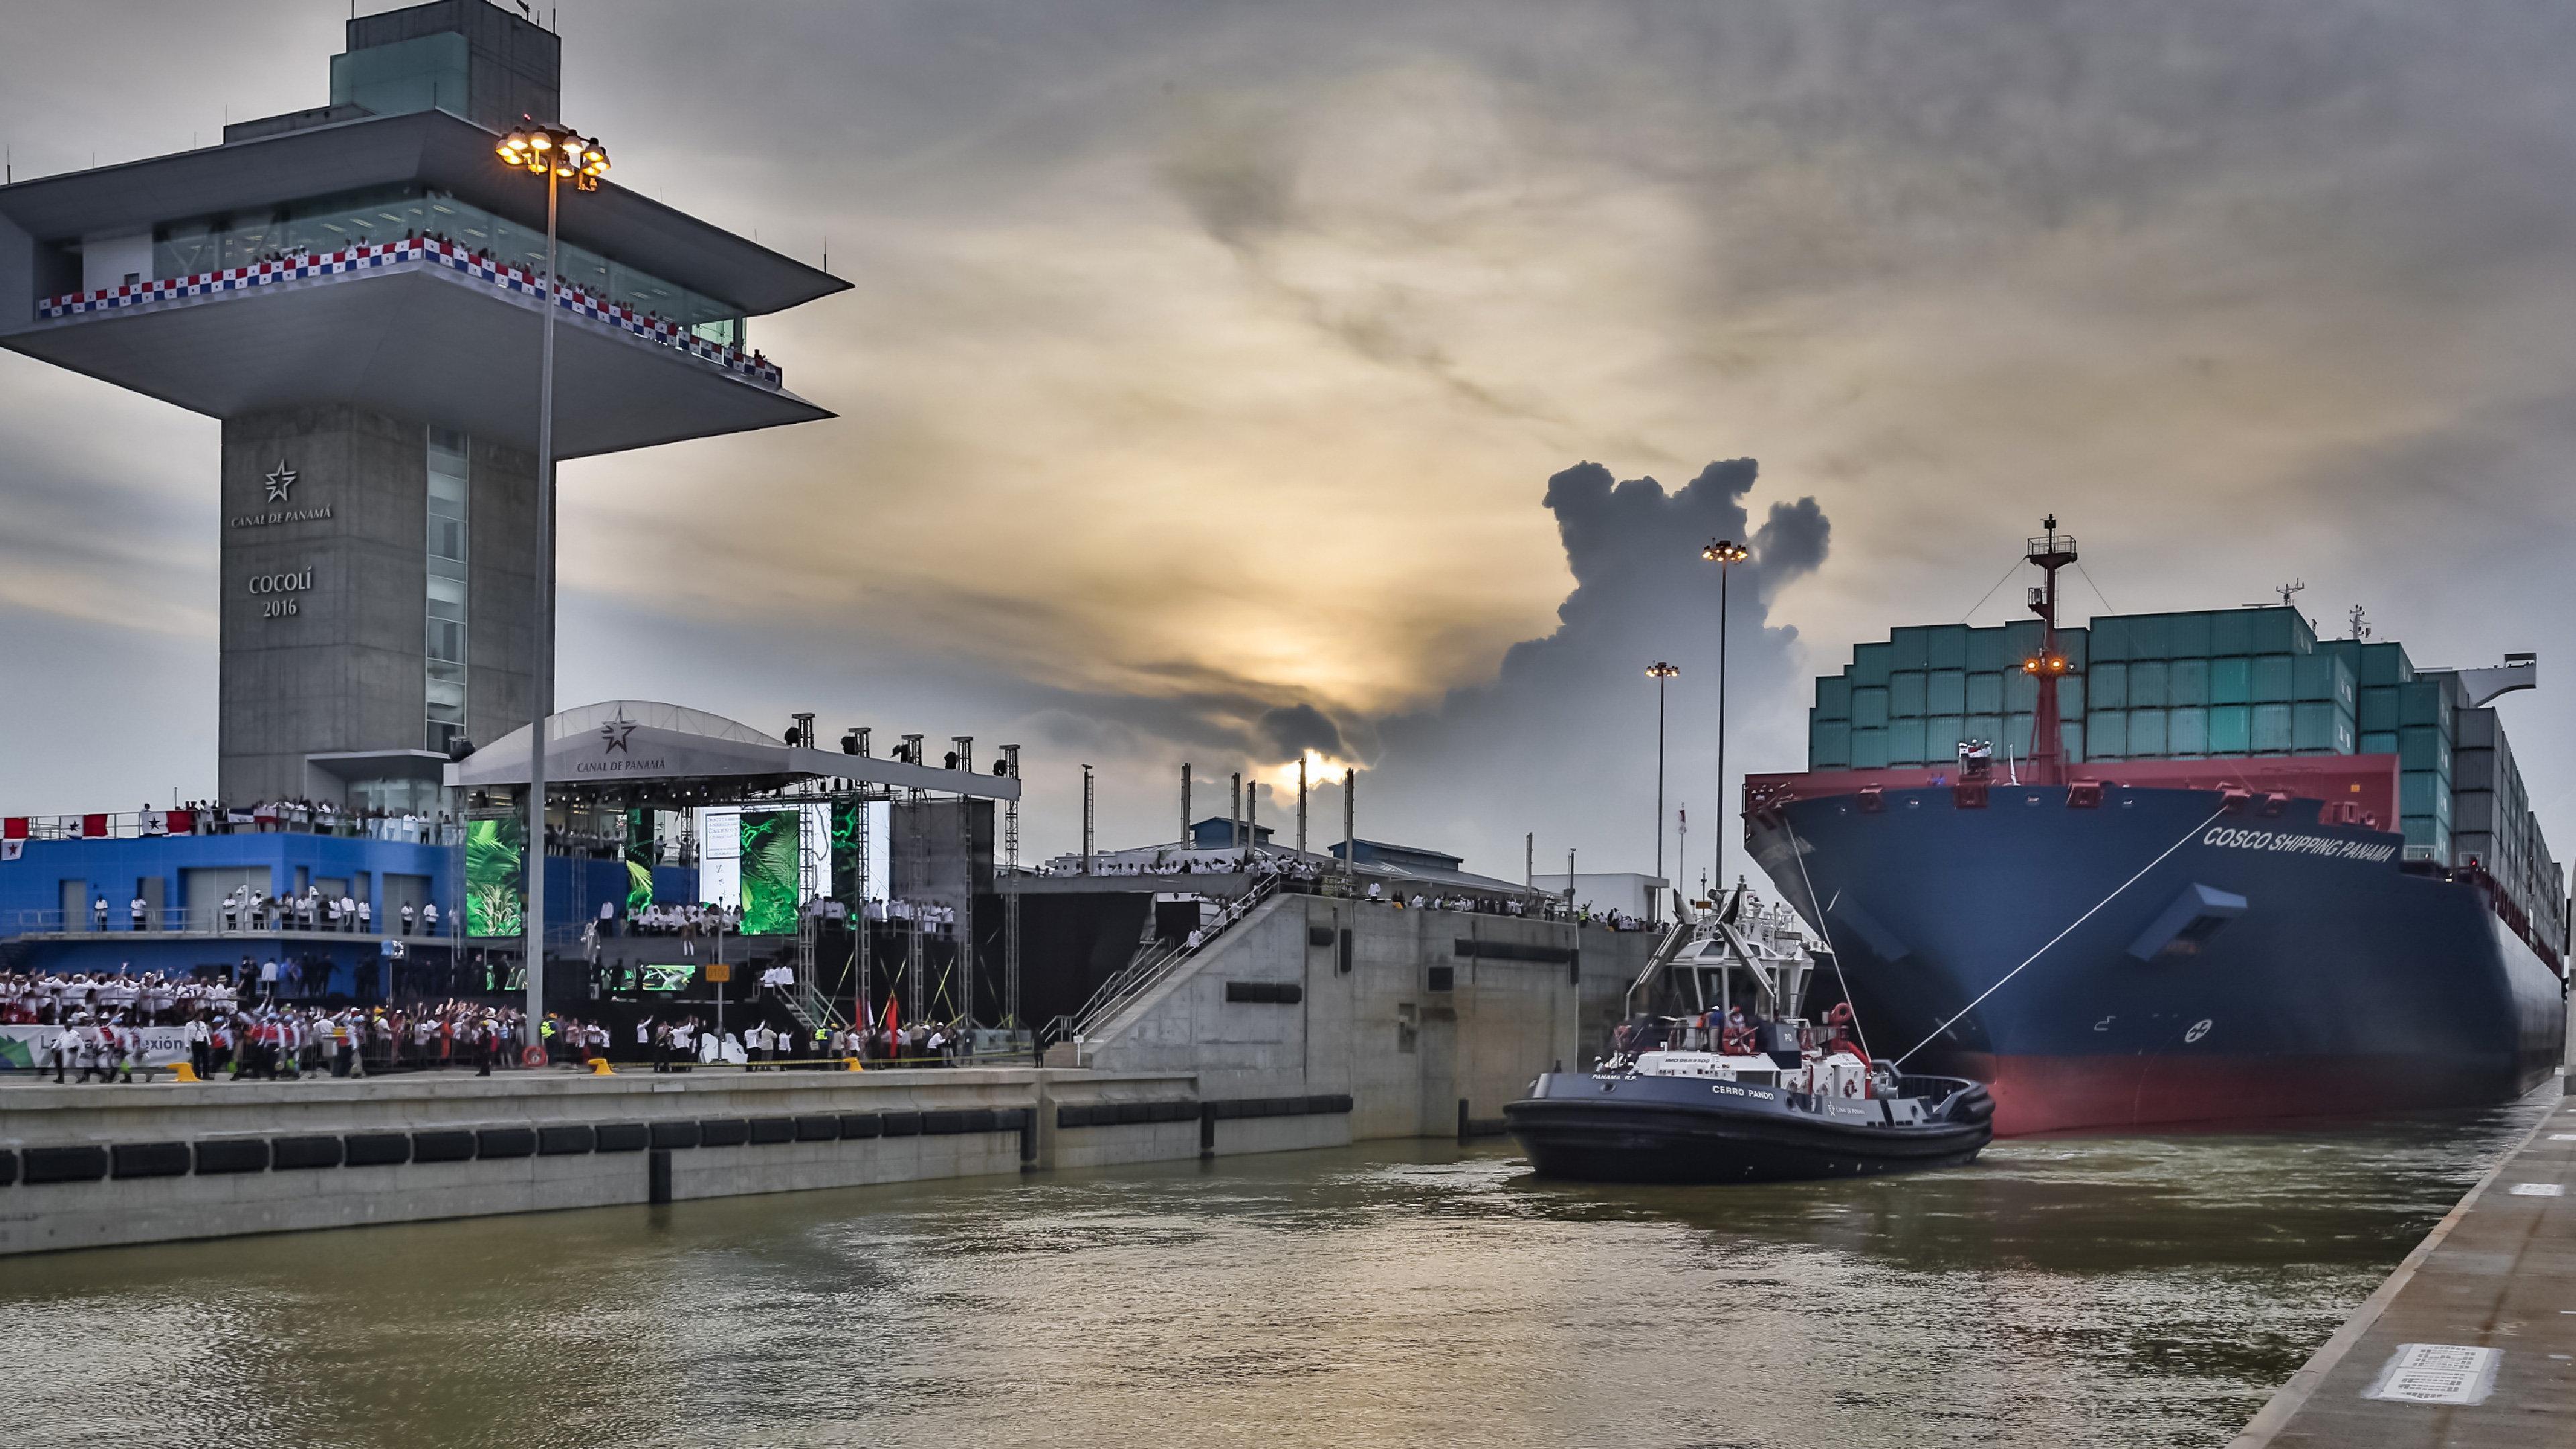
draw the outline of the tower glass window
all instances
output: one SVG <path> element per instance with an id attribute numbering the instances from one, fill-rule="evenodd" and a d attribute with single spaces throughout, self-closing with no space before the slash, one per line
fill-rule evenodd
<path id="1" fill-rule="evenodd" d="M 468 509 L 470 493 L 469 439 L 462 433 L 434 427 L 428 429 L 427 474 L 425 748 L 444 753 L 465 733 L 467 702 Z"/>

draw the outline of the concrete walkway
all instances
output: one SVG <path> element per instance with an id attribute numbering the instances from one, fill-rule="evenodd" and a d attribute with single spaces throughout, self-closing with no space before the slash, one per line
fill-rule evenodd
<path id="1" fill-rule="evenodd" d="M 2576 1444 L 2576 1105 L 2557 1107 L 2435 1229 L 2235 1440 L 2232 1449 L 2521 1449 Z"/>

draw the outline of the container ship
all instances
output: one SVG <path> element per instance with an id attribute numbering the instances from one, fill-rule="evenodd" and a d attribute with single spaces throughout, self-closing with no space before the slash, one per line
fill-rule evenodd
<path id="1" fill-rule="evenodd" d="M 1811 1016 L 1848 998 L 1871 1050 L 1917 1071 L 1989 1082 L 2003 1134 L 2365 1114 L 2510 1101 L 2552 1074 L 2563 1057 L 2568 898 L 2490 701 L 2536 683 L 2537 659 L 2513 654 L 2498 668 L 2418 669 L 2400 642 L 2371 640 L 2356 613 L 2351 638 L 2327 640 L 2292 606 L 2092 617 L 2087 627 L 2059 627 L 2058 573 L 2079 556 L 2052 516 L 2026 549 L 2045 581 L 2027 591 L 2031 618 L 2000 627 L 1912 626 L 1854 648 L 1846 668 L 1816 680 L 1805 772 L 1747 776 L 1744 813 L 1748 851 L 1832 947 L 1839 972 L 1818 972 Z"/>

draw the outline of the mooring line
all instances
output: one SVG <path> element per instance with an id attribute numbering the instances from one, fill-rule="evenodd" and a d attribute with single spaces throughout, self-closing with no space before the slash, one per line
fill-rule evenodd
<path id="1" fill-rule="evenodd" d="M 1870 1053 L 1857 1006 L 1852 1001 L 1840 962 L 1840 953 L 1833 941 L 1827 919 L 1830 906 L 1820 906 L 1816 923 L 1825 940 L 1845 1004 L 1851 1008 L 1853 1028 L 1863 1053 Z M 1816 902 L 1816 894 L 1804 862 L 1805 850 L 1783 808 L 1782 825 L 1788 836 L 1810 903 Z M 1841 893 L 1838 889 L 1834 900 L 1838 902 Z"/>

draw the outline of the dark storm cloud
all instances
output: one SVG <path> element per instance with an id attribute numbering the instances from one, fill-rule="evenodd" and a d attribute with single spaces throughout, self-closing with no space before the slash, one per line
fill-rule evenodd
<path id="1" fill-rule="evenodd" d="M 1292 759 L 1309 751 L 1336 758 L 1343 755 L 1346 748 L 1340 728 L 1333 720 L 1311 705 L 1301 704 L 1268 710 L 1261 718 L 1260 725 L 1265 741 L 1279 756 Z"/>
<path id="2" fill-rule="evenodd" d="M 1617 483 L 1601 463 L 1584 462 L 1550 477 L 1542 501 L 1555 518 L 1575 586 L 1560 605 L 1555 632 L 1511 646 L 1492 682 L 1452 691 L 1436 709 L 1381 722 L 1382 753 L 1363 788 L 1372 821 L 1419 822 L 1449 848 L 1466 850 L 1493 869 L 1514 856 L 1524 832 L 1537 832 L 1542 859 L 1561 862 L 1566 846 L 1589 847 L 1599 869 L 1644 869 L 1653 857 L 1656 687 L 1645 666 L 1663 660 L 1681 668 L 1668 693 L 1668 802 L 1701 802 L 1695 859 L 1703 859 L 1718 814 L 1715 718 L 1720 579 L 1701 548 L 1720 537 L 1748 543 L 1753 557 L 1733 567 L 1726 607 L 1730 709 L 1771 714 L 1796 677 L 1796 628 L 1768 622 L 1769 601 L 1824 562 L 1830 529 L 1814 498 L 1772 504 L 1760 529 L 1750 529 L 1746 500 L 1759 471 L 1750 458 L 1712 463 L 1676 491 L 1647 476 Z M 1741 775 L 1746 761 L 1738 753 L 1729 774 Z"/>

